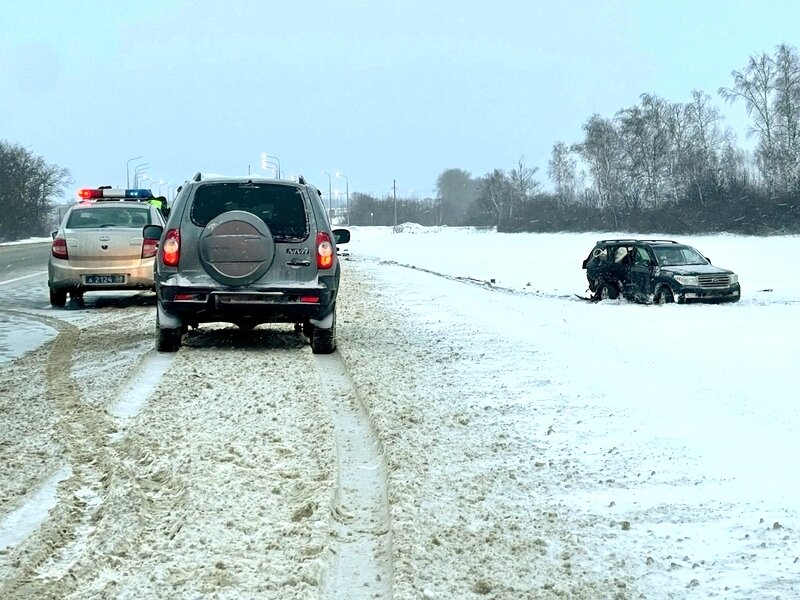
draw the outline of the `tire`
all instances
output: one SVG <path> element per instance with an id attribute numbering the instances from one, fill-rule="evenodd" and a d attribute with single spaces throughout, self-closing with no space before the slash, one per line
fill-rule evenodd
<path id="1" fill-rule="evenodd" d="M 656 289 L 654 297 L 654 303 L 661 305 L 665 304 L 674 303 L 675 299 L 672 290 L 667 285 L 663 285 Z"/>
<path id="2" fill-rule="evenodd" d="M 157 316 L 156 339 L 156 350 L 160 352 L 177 352 L 181 345 L 182 337 L 182 328 L 163 328 L 161 327 Z"/>
<path id="3" fill-rule="evenodd" d="M 63 307 L 66 305 L 66 301 L 67 295 L 66 291 L 52 290 L 51 288 L 49 295 L 50 302 L 51 306 L 58 307 Z"/>
<path id="4" fill-rule="evenodd" d="M 599 301 L 606 300 L 613 300 L 618 298 L 618 292 L 617 287 L 607 282 L 603 282 L 598 286 L 596 296 Z"/>
<path id="5" fill-rule="evenodd" d="M 330 354 L 334 352 L 336 348 L 336 316 L 334 307 L 333 320 L 332 325 L 330 329 L 324 329 L 308 324 L 311 329 L 310 336 L 310 345 L 314 354 Z"/>

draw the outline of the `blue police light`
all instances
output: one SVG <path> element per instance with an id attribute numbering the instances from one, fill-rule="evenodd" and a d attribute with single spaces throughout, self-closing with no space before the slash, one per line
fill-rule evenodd
<path id="1" fill-rule="evenodd" d="M 149 189 L 125 189 L 125 197 L 132 198 L 148 198 L 153 197 L 153 192 Z"/>

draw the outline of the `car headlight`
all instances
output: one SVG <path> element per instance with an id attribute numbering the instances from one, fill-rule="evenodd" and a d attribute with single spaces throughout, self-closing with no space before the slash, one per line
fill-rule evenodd
<path id="1" fill-rule="evenodd" d="M 699 286 L 698 276 L 675 275 L 674 278 L 677 282 L 684 286 Z"/>
<path id="2" fill-rule="evenodd" d="M 738 282 L 738 275 L 736 274 L 731 274 L 730 277 L 730 283 L 733 284 L 739 283 Z"/>

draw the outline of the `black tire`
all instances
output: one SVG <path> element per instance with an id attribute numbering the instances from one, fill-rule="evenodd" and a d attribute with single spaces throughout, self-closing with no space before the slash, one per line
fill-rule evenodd
<path id="1" fill-rule="evenodd" d="M 674 303 L 675 299 L 672 290 L 666 285 L 661 285 L 656 291 L 654 298 L 654 303 L 661 305 L 665 304 Z"/>
<path id="2" fill-rule="evenodd" d="M 182 328 L 161 328 L 157 315 L 156 340 L 156 350 L 160 352 L 177 352 L 181 345 L 182 339 Z"/>
<path id="3" fill-rule="evenodd" d="M 596 296 L 598 300 L 612 300 L 617 299 L 619 294 L 617 288 L 612 284 L 608 282 L 602 282 L 598 285 Z"/>
<path id="4" fill-rule="evenodd" d="M 329 329 L 324 329 L 308 324 L 311 329 L 310 336 L 310 345 L 314 354 L 332 354 L 336 349 L 336 316 L 334 307 L 332 327 Z"/>
<path id="5" fill-rule="evenodd" d="M 51 289 L 49 294 L 50 302 L 51 306 L 58 307 L 63 307 L 66 305 L 67 291 L 53 290 Z"/>

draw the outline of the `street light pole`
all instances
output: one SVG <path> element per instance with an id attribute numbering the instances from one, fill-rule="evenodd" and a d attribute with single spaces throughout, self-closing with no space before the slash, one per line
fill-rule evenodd
<path id="1" fill-rule="evenodd" d="M 159 183 L 159 196 L 161 196 L 161 189 L 163 185 L 169 185 L 169 182 L 161 180 L 157 183 Z M 169 191 L 169 188 L 168 189 Z"/>
<path id="2" fill-rule="evenodd" d="M 127 160 L 126 167 L 126 187 L 130 189 L 130 181 L 129 168 L 130 164 L 132 161 L 137 160 L 143 157 L 144 156 L 138 156 Z"/>
<path id="3" fill-rule="evenodd" d="M 143 164 L 136 165 L 134 171 L 134 189 L 138 189 L 139 183 L 139 173 L 148 167 L 149 167 L 149 163 L 141 163 Z"/>
<path id="4" fill-rule="evenodd" d="M 394 230 L 396 233 L 397 229 L 397 209 L 396 186 L 396 180 L 393 180 L 393 186 L 394 208 Z"/>
<path id="5" fill-rule="evenodd" d="M 349 225 L 350 223 L 349 200 L 349 180 L 347 176 L 337 171 L 336 176 L 346 179 L 346 224 Z"/>
<path id="6" fill-rule="evenodd" d="M 323 171 L 322 170 L 322 174 L 326 175 L 328 177 L 329 185 L 329 205 L 328 209 L 329 213 L 329 217 L 332 218 L 332 204 L 331 206 L 332 198 L 331 181 L 331 177 L 327 172 Z"/>
<path id="7" fill-rule="evenodd" d="M 264 154 L 265 158 L 272 159 L 276 162 L 277 166 L 277 178 L 281 180 L 281 170 L 280 161 L 278 157 Z"/>

